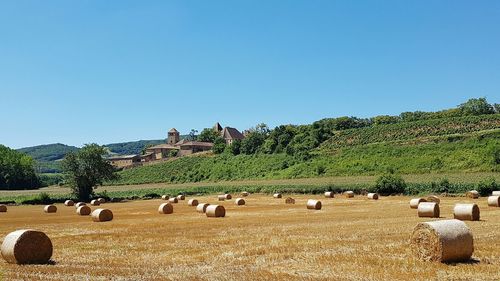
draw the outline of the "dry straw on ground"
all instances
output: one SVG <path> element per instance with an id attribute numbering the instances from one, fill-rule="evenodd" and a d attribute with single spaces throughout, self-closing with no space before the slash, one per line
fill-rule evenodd
<path id="1" fill-rule="evenodd" d="M 440 215 L 440 211 L 439 204 L 438 204 L 434 202 L 423 202 L 418 205 L 418 216 L 421 217 L 425 217 L 438 218 Z"/>
<path id="2" fill-rule="evenodd" d="M 439 197 L 438 197 L 434 195 L 431 195 L 426 198 L 427 202 L 433 202 L 439 204 L 440 202 L 440 201 Z"/>
<path id="3" fill-rule="evenodd" d="M 224 194 L 226 200 L 228 200 L 232 199 L 232 195 L 230 194 Z"/>
<path id="4" fill-rule="evenodd" d="M 466 192 L 466 197 L 470 198 L 475 199 L 479 198 L 479 192 L 475 190 L 471 190 L 471 191 Z"/>
<path id="5" fill-rule="evenodd" d="M 171 197 L 173 198 L 169 198 L 168 201 L 171 203 L 178 203 L 178 201 L 177 197 Z"/>
<path id="6" fill-rule="evenodd" d="M 245 205 L 246 203 L 244 199 L 242 198 L 237 198 L 235 201 L 235 205 L 240 205 L 238 206 L 242 205 Z"/>
<path id="7" fill-rule="evenodd" d="M 112 210 L 99 208 L 99 209 L 94 210 L 92 213 L 92 220 L 95 222 L 105 222 L 110 221 L 113 219 L 113 215 Z"/>
<path id="8" fill-rule="evenodd" d="M 102 204 L 106 203 L 106 199 L 104 198 L 98 198 L 97 201 Z"/>
<path id="9" fill-rule="evenodd" d="M 81 205 L 83 206 L 78 207 L 76 211 L 77 214 L 83 216 L 84 216 L 90 215 L 91 211 L 91 208 L 85 205 Z"/>
<path id="10" fill-rule="evenodd" d="M 159 214 L 172 214 L 173 212 L 173 205 L 169 202 L 165 203 L 163 203 L 159 206 L 158 210 Z"/>
<path id="11" fill-rule="evenodd" d="M 90 204 L 92 206 L 100 206 L 101 203 L 97 200 L 96 201 L 95 199 L 91 201 Z"/>
<path id="12" fill-rule="evenodd" d="M 419 204 L 422 202 L 427 202 L 427 200 L 423 198 L 414 198 L 410 200 L 410 208 L 415 209 L 417 209 Z"/>
<path id="13" fill-rule="evenodd" d="M 196 207 L 196 211 L 200 213 L 204 213 L 206 212 L 206 208 L 211 204 L 205 203 L 201 203 Z"/>
<path id="14" fill-rule="evenodd" d="M 244 197 L 245 197 L 249 196 L 249 192 L 243 191 L 242 193 L 241 191 L 241 196 Z"/>
<path id="15" fill-rule="evenodd" d="M 169 200 L 170 197 L 167 195 L 162 195 L 161 199 L 164 200 Z"/>
<path id="16" fill-rule="evenodd" d="M 354 196 L 354 192 L 352 191 L 345 191 L 344 194 L 345 197 L 348 198 L 353 198 Z"/>
<path id="17" fill-rule="evenodd" d="M 325 199 L 326 198 L 334 198 L 334 192 L 330 191 L 326 192 L 324 194 Z"/>
<path id="18" fill-rule="evenodd" d="M 487 202 L 488 202 L 488 206 L 493 207 L 500 207 L 500 196 L 489 196 Z"/>
<path id="19" fill-rule="evenodd" d="M 295 199 L 291 198 L 292 197 L 288 197 L 285 199 L 285 203 L 288 204 L 295 204 Z"/>
<path id="20" fill-rule="evenodd" d="M 307 209 L 317 210 L 321 210 L 322 206 L 322 205 L 321 201 L 317 200 L 309 199 L 307 202 Z"/>
<path id="21" fill-rule="evenodd" d="M 282 194 L 280 193 L 276 193 L 272 195 L 274 196 L 272 197 L 277 198 L 282 198 Z"/>
<path id="22" fill-rule="evenodd" d="M 81 206 L 85 206 L 87 204 L 83 202 L 79 202 L 74 205 L 76 209 L 77 208 Z"/>
<path id="23" fill-rule="evenodd" d="M 197 199 L 190 199 L 188 202 L 188 206 L 197 206 L 199 203 Z"/>
<path id="24" fill-rule="evenodd" d="M 500 191 L 493 191 L 492 194 L 492 196 L 500 196 Z"/>
<path id="25" fill-rule="evenodd" d="M 185 195 L 181 195 L 183 194 L 177 196 L 178 201 L 179 200 L 185 200 Z"/>
<path id="26" fill-rule="evenodd" d="M 54 205 L 46 205 L 44 208 L 44 212 L 47 213 L 56 213 L 57 211 L 57 207 Z"/>
<path id="27" fill-rule="evenodd" d="M 225 217 L 226 212 L 224 206 L 220 205 L 209 205 L 206 209 L 206 216 L 209 217 Z"/>
<path id="28" fill-rule="evenodd" d="M 7 206 L 2 204 L 0 204 L 0 212 L 7 212 Z"/>
<path id="29" fill-rule="evenodd" d="M 459 220 L 443 220 L 439 221 L 427 222 L 417 224 L 411 235 L 410 244 L 412 252 L 420 259 L 424 261 L 455 262 L 464 261 L 469 260 L 474 250 L 473 239 L 472 233 L 465 223 Z"/>
<path id="30" fill-rule="evenodd" d="M 64 203 L 65 206 L 74 206 L 74 201 L 70 200 L 66 200 Z"/>
<path id="31" fill-rule="evenodd" d="M 218 195 L 218 201 L 225 201 L 226 197 L 225 195 Z"/>
<path id="32" fill-rule="evenodd" d="M 53 252 L 53 247 L 50 238 L 43 232 L 32 230 L 18 230 L 8 234 L 5 238 L 1 246 L 1 255 L 8 263 L 23 264 L 45 264 L 49 262 Z"/>
<path id="33" fill-rule="evenodd" d="M 476 221 L 480 219 L 480 210 L 477 204 L 456 204 L 453 210 L 454 217 L 455 219 L 472 221 Z"/>
<path id="34" fill-rule="evenodd" d="M 368 199 L 378 200 L 379 199 L 379 195 L 376 193 L 368 193 L 367 196 Z"/>

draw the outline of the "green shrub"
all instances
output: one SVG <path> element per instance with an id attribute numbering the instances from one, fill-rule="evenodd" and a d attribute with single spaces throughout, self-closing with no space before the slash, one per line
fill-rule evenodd
<path id="1" fill-rule="evenodd" d="M 402 194 L 404 193 L 406 188 L 406 184 L 402 177 L 401 176 L 390 173 L 381 176 L 377 179 L 375 184 L 374 191 L 382 195 L 387 195 Z"/>
<path id="2" fill-rule="evenodd" d="M 477 190 L 481 195 L 482 196 L 487 196 L 491 195 L 492 191 L 497 190 L 500 188 L 500 184 L 497 184 L 494 178 L 489 178 L 482 181 L 477 184 Z"/>

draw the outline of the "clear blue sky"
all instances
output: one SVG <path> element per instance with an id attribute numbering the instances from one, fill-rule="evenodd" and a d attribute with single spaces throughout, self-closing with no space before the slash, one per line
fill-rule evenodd
<path id="1" fill-rule="evenodd" d="M 168 129 L 175 127 L 183 133 L 212 126 L 215 122 L 244 129 L 264 121 L 271 127 L 281 124 L 305 124 L 322 118 L 348 115 L 363 117 L 417 110 L 434 110 L 453 107 L 471 97 L 485 97 L 491 102 L 500 102 L 500 1 L 339 1 L 291 0 L 235 1 L 29 1 L 0 1 L 0 143 L 14 148 L 58 142 L 78 146 L 91 142 L 102 144 L 132 140 L 165 138 Z"/>

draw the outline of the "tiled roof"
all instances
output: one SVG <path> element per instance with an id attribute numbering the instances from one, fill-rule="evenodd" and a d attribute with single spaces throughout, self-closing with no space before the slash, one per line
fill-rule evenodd
<path id="1" fill-rule="evenodd" d="M 239 132 L 236 128 L 229 127 L 225 127 L 222 133 L 223 138 L 226 139 L 244 139 L 244 135 Z"/>

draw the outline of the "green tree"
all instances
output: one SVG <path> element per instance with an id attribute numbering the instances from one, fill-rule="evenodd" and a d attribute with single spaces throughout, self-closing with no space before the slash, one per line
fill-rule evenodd
<path id="1" fill-rule="evenodd" d="M 398 116 L 380 115 L 382 116 L 377 116 L 372 118 L 373 124 L 377 125 L 388 124 L 392 124 L 397 123 L 400 121 L 400 117 Z"/>
<path id="2" fill-rule="evenodd" d="M 88 201 L 94 193 L 94 189 L 103 184 L 103 181 L 117 179 L 116 171 L 109 161 L 103 158 L 106 153 L 106 149 L 103 147 L 96 144 L 86 144 L 83 148 L 76 152 L 71 152 L 66 155 L 63 161 L 62 166 L 65 173 L 65 182 L 71 187 L 73 194 L 83 201 Z"/>
<path id="3" fill-rule="evenodd" d="M 35 163 L 31 157 L 25 154 L 9 148 L 0 144 L 0 189 L 30 189 L 39 187 L 41 183 L 34 169 Z"/>
<path id="4" fill-rule="evenodd" d="M 188 140 L 191 141 L 195 141 L 197 139 L 197 135 L 198 131 L 194 129 L 191 129 L 190 133 L 188 135 Z"/>
<path id="5" fill-rule="evenodd" d="M 229 152 L 233 155 L 239 155 L 241 152 L 241 147 L 242 141 L 239 139 L 235 139 L 229 147 L 228 145 Z"/>
<path id="6" fill-rule="evenodd" d="M 204 128 L 201 132 L 197 137 L 197 140 L 203 142 L 210 142 L 214 143 L 216 138 L 217 138 L 221 135 L 212 128 Z"/>
<path id="7" fill-rule="evenodd" d="M 492 114 L 496 113 L 492 105 L 488 103 L 486 99 L 484 98 L 473 98 L 471 99 L 470 99 L 466 102 L 460 105 L 459 106 L 460 111 L 461 110 L 464 115 L 478 115 L 488 114 Z"/>
<path id="8" fill-rule="evenodd" d="M 225 140 L 221 137 L 218 137 L 214 139 L 214 145 L 212 149 L 212 150 L 215 154 L 219 154 L 223 153 L 226 148 L 226 144 Z"/>
<path id="9" fill-rule="evenodd" d="M 382 194 L 380 195 L 385 195 L 402 194 L 404 193 L 406 188 L 406 184 L 404 180 L 401 176 L 393 174 L 393 170 L 379 177 L 376 181 L 375 188 L 375 192 Z"/>

